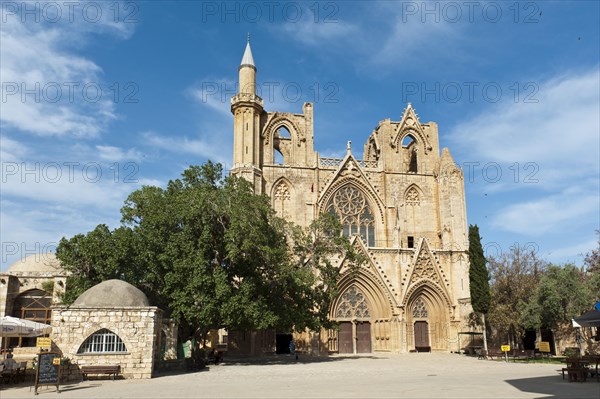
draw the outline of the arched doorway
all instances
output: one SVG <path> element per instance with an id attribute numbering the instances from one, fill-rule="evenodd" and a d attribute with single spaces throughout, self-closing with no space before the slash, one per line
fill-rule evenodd
<path id="1" fill-rule="evenodd" d="M 415 300 L 411 310 L 414 323 L 413 325 L 414 333 L 414 344 L 417 352 L 429 352 L 431 348 L 429 336 L 428 310 L 426 305 L 422 298 L 420 297 Z"/>
<path id="2" fill-rule="evenodd" d="M 343 293 L 341 297 L 335 313 L 336 318 L 339 323 L 338 340 L 338 353 L 371 353 L 372 349 L 371 338 L 371 314 L 368 302 L 362 291 L 357 286 L 352 285 Z"/>
<path id="3" fill-rule="evenodd" d="M 39 289 L 32 289 L 22 293 L 16 297 L 14 302 L 12 316 L 18 318 L 30 320 L 41 323 L 47 324 L 51 324 L 51 309 L 52 297 L 50 293 Z M 36 337 L 24 337 L 22 338 L 11 338 L 8 346 L 31 347 L 36 345 Z"/>
<path id="4" fill-rule="evenodd" d="M 446 297 L 438 286 L 432 283 L 421 282 L 413 289 L 408 302 L 407 311 L 407 325 L 408 349 L 420 352 L 429 351 L 447 351 L 449 348 L 449 333 L 450 309 Z"/>

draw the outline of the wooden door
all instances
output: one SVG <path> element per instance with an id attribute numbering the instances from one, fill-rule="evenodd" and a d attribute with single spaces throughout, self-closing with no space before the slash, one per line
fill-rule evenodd
<path id="1" fill-rule="evenodd" d="M 339 322 L 338 345 L 338 351 L 341 355 L 341 353 L 353 353 L 352 330 L 352 323 L 348 322 Z"/>
<path id="2" fill-rule="evenodd" d="M 414 324 L 415 348 L 419 351 L 419 348 L 429 348 L 430 344 L 429 345 L 428 327 L 428 323 L 425 321 L 416 321 Z"/>
<path id="3" fill-rule="evenodd" d="M 369 322 L 360 322 L 356 324 L 357 346 L 357 353 L 371 353 L 371 331 Z"/>

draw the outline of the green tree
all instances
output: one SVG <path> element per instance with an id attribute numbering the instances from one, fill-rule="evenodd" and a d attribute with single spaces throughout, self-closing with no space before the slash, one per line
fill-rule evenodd
<path id="1" fill-rule="evenodd" d="M 471 303 L 475 312 L 481 315 L 482 319 L 484 334 L 483 340 L 484 342 L 484 348 L 487 352 L 487 340 L 486 331 L 485 314 L 489 311 L 491 300 L 489 281 L 490 277 L 486 266 L 486 262 L 479 232 L 478 225 L 469 225 L 469 257 L 470 265 L 469 274 Z"/>
<path id="2" fill-rule="evenodd" d="M 182 326 L 184 338 L 193 333 L 199 338 L 212 328 L 243 330 L 274 328 L 302 330 L 306 328 L 316 329 L 327 323 L 326 314 L 332 298 L 336 293 L 340 269 L 327 260 L 335 253 L 349 259 L 357 265 L 361 258 L 355 254 L 347 238 L 340 236 L 340 223 L 328 216 L 318 219 L 306 230 L 291 226 L 275 215 L 266 196 L 254 195 L 251 185 L 243 179 L 223 176 L 221 165 L 209 162 L 202 166 L 193 166 L 184 171 L 181 178 L 169 182 L 165 189 L 146 186 L 130 194 L 121 211 L 123 225 L 112 231 L 102 224 L 88 234 L 61 240 L 56 255 L 70 272 L 66 302 L 72 301 L 84 290 L 101 281 L 111 278 L 120 278 L 142 289 L 154 304 L 162 308 Z"/>
<path id="3" fill-rule="evenodd" d="M 520 311 L 520 322 L 526 329 L 556 328 L 559 324 L 566 323 L 590 308 L 593 301 L 592 294 L 586 285 L 585 273 L 571 263 L 563 266 L 555 265 L 550 265 L 546 268 L 537 285 L 528 300 L 522 300 L 519 305 Z"/>
<path id="4" fill-rule="evenodd" d="M 337 283 L 341 275 L 344 264 L 349 265 L 349 273 L 355 274 L 361 265 L 367 261 L 365 256 L 355 251 L 347 237 L 340 234 L 342 227 L 337 217 L 329 213 L 324 213 L 310 224 L 308 229 L 301 229 L 296 226 L 292 226 L 292 230 L 289 235 L 292 239 L 292 252 L 294 256 L 294 262 L 309 269 L 314 277 L 312 284 L 312 294 L 317 305 L 313 329 L 322 326 L 328 328 L 333 327 L 334 323 L 329 320 L 328 313 L 333 302 L 339 294 Z M 345 263 L 334 261 L 334 257 L 344 259 Z"/>
<path id="5" fill-rule="evenodd" d="M 487 319 L 490 324 L 499 335 L 499 339 L 513 346 L 520 342 L 525 330 L 521 317 L 522 303 L 526 303 L 534 291 L 537 284 L 546 265 L 543 261 L 539 259 L 534 251 L 516 246 L 509 252 L 497 257 L 492 257 L 488 259 L 490 278 L 491 301 Z"/>
<path id="6" fill-rule="evenodd" d="M 584 259 L 584 264 L 587 272 L 594 273 L 600 273 L 600 230 L 597 230 L 596 233 L 599 237 L 597 242 L 597 246 L 589 252 L 586 255 Z"/>
<path id="7" fill-rule="evenodd" d="M 77 234 L 69 240 L 62 238 L 57 248 L 57 255 L 67 270 L 71 272 L 67 279 L 68 290 L 64 294 L 63 300 L 67 303 L 73 302 L 81 293 L 94 285 L 106 280 L 115 278 L 131 280 L 133 276 L 131 271 L 132 249 L 131 240 L 133 239 L 132 230 L 122 227 L 111 232 L 106 225 L 102 224 L 87 234 Z M 71 265 L 78 265 L 72 268 Z"/>

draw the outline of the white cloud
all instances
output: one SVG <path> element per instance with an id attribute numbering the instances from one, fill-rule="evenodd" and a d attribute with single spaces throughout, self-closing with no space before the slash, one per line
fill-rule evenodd
<path id="1" fill-rule="evenodd" d="M 34 253 L 40 253 L 53 252 L 62 237 L 71 237 L 76 234 L 89 231 L 99 224 L 106 224 L 113 228 L 118 226 L 120 217 L 118 210 L 90 208 L 86 205 L 52 203 L 35 201 L 9 200 L 3 198 L 2 205 L 0 231 L 3 238 L 2 243 L 2 257 L 1 262 L 3 270 L 18 259 Z"/>
<path id="2" fill-rule="evenodd" d="M 427 65 L 430 59 L 444 57 L 450 60 L 456 60 L 465 56 L 460 50 L 461 45 L 468 39 L 463 33 L 463 24 L 451 23 L 445 20 L 436 20 L 430 16 L 424 23 L 420 15 L 408 15 L 401 2 L 349 2 L 339 3 L 339 9 L 326 11 L 327 5 L 321 5 L 320 14 L 316 16 L 312 7 L 306 7 L 299 21 L 289 21 L 281 25 L 273 25 L 272 29 L 278 36 L 282 32 L 286 35 L 286 39 L 295 41 L 305 46 L 309 46 L 328 54 L 334 51 L 342 54 L 358 67 L 376 71 L 372 78 L 394 71 L 399 67 L 406 68 Z M 435 64 L 428 64 L 429 69 Z"/>
<path id="3" fill-rule="evenodd" d="M 115 107 L 106 94 L 107 88 L 103 85 L 101 68 L 92 61 L 77 54 L 68 48 L 84 44 L 88 34 L 110 32 L 126 38 L 133 32 L 134 23 L 122 23 L 115 19 L 110 8 L 124 7 L 124 3 L 80 2 L 73 10 L 65 9 L 68 3 L 53 2 L 50 8 L 44 9 L 39 2 L 15 3 L 10 7 L 3 5 L 1 12 L 2 22 L 0 36 L 2 44 L 0 48 L 2 85 L 2 101 L 3 111 L 0 116 L 4 128 L 12 127 L 24 132 L 40 136 L 57 136 L 70 135 L 78 137 L 95 137 L 103 130 L 107 123 L 115 118 Z M 84 13 L 83 8 L 89 4 L 101 11 L 97 21 L 95 14 Z M 24 8 L 33 12 L 20 15 Z M 48 22 L 57 16 L 61 16 L 57 22 Z"/>
<path id="4" fill-rule="evenodd" d="M 217 111 L 218 114 L 230 120 L 232 116 L 230 109 L 230 97 L 237 92 L 237 82 L 229 79 L 221 78 L 204 78 L 201 83 L 198 83 L 186 90 L 186 93 L 194 99 L 199 104 L 207 107 L 211 110 Z"/>
<path id="5" fill-rule="evenodd" d="M 560 76 L 544 82 L 539 83 L 539 92 L 535 97 L 540 101 L 536 103 L 514 103 L 508 102 L 487 108 L 482 114 L 453 128 L 449 136 L 456 146 L 474 151 L 483 159 L 511 163 L 517 161 L 532 161 L 542 163 L 548 167 L 560 169 L 563 173 L 581 175 L 581 168 L 589 171 L 590 167 L 596 167 L 597 173 L 600 122 L 598 116 L 600 108 L 600 84 L 597 67 L 586 72 Z"/>
<path id="6" fill-rule="evenodd" d="M 83 163 L 72 167 L 64 163 L 55 162 L 49 163 L 21 163 L 16 165 L 17 169 L 9 174 L 4 174 L 2 185 L 2 198 L 18 198 L 54 204 L 84 205 L 93 207 L 94 209 L 109 208 L 117 208 L 130 191 L 136 188 L 136 182 L 123 182 L 115 170 L 95 162 L 91 163 Z M 117 176 L 119 180 L 115 182 L 113 176 Z"/>
<path id="7" fill-rule="evenodd" d="M 26 145 L 22 143 L 15 140 L 10 139 L 5 135 L 0 135 L 0 158 L 3 163 L 10 162 L 17 162 L 27 155 L 29 151 Z"/>
<path id="8" fill-rule="evenodd" d="M 326 43 L 329 44 L 337 42 L 339 44 L 351 42 L 351 37 L 356 37 L 359 33 L 359 27 L 356 25 L 347 21 L 342 21 L 333 14 L 329 16 L 325 15 L 317 15 L 315 20 L 315 16 L 308 6 L 303 10 L 302 17 L 297 21 L 288 21 L 282 25 L 273 25 L 273 29 L 277 29 L 278 34 L 281 30 L 291 37 L 305 45 L 312 46 L 322 46 Z"/>
<path id="9" fill-rule="evenodd" d="M 389 14 L 390 25 L 384 25 L 386 33 L 378 32 L 381 36 L 381 45 L 373 47 L 374 53 L 370 60 L 374 65 L 389 66 L 401 63 L 405 64 L 409 60 L 414 63 L 423 63 L 427 57 L 434 54 L 438 56 L 444 53 L 448 55 L 452 53 L 453 44 L 463 37 L 457 25 L 442 21 L 434 23 L 425 23 L 415 17 L 408 18 L 401 12 L 401 8 L 396 6 L 388 8 L 392 3 L 381 5 Z M 458 55 L 454 49 L 453 58 Z"/>
<path id="10" fill-rule="evenodd" d="M 211 135 L 211 140 L 207 140 L 203 138 L 193 139 L 186 137 L 177 137 L 160 135 L 154 132 L 145 132 L 143 136 L 146 144 L 169 152 L 195 155 L 203 159 L 210 159 L 228 166 L 229 162 L 232 145 L 230 135 L 224 139 L 223 135 L 217 134 Z"/>
<path id="11" fill-rule="evenodd" d="M 561 226 L 560 231 L 573 231 L 589 220 L 589 216 L 594 214 L 598 215 L 599 199 L 597 194 L 582 193 L 581 190 L 567 190 L 560 194 L 528 201 L 518 202 L 499 210 L 497 215 L 492 220 L 492 226 L 507 231 L 523 235 L 538 236 L 557 230 L 557 226 Z"/>
<path id="12" fill-rule="evenodd" d="M 107 161 L 116 162 L 127 160 L 136 161 L 140 161 L 143 155 L 137 150 L 133 148 L 129 149 L 125 151 L 119 147 L 102 145 L 96 145 L 100 159 Z"/>
<path id="13" fill-rule="evenodd" d="M 507 164 L 533 162 L 539 166 L 539 183 L 534 187 L 550 189 L 563 187 L 567 184 L 592 178 L 597 180 L 600 163 L 600 134 L 600 84 L 597 67 L 589 71 L 564 75 L 539 83 L 538 103 L 508 102 L 492 105 L 474 118 L 467 120 L 452 128 L 448 136 L 454 147 L 465 155 L 461 158 L 484 163 L 492 161 Z"/>
<path id="14" fill-rule="evenodd" d="M 600 83 L 596 67 L 590 70 L 568 73 L 545 80 L 539 80 L 538 103 L 508 102 L 492 104 L 473 117 L 466 119 L 452 128 L 447 136 L 458 159 L 480 163 L 470 187 L 471 193 L 494 192 L 496 197 L 508 202 L 495 203 L 490 207 L 472 197 L 471 207 L 485 207 L 485 214 L 489 216 L 490 234 L 505 236 L 508 243 L 520 240 L 535 242 L 543 240 L 542 255 L 556 262 L 581 261 L 576 255 L 593 247 L 589 237 L 598 226 L 598 216 L 600 212 L 599 182 L 600 158 Z M 499 182 L 490 184 L 481 179 L 482 165 L 496 161 L 504 174 Z M 527 176 L 536 179 L 537 183 L 526 183 Z M 517 161 L 519 173 L 514 175 Z M 524 168 L 529 161 L 530 167 Z"/>
<path id="15" fill-rule="evenodd" d="M 552 259 L 565 259 L 566 262 L 580 263 L 579 261 L 589 252 L 598 245 L 596 239 L 590 239 L 575 244 L 563 247 L 559 247 L 549 250 L 547 254 L 545 254 L 552 262 Z"/>

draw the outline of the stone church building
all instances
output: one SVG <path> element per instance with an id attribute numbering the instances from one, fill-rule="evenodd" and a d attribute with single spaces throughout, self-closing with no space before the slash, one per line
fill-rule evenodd
<path id="1" fill-rule="evenodd" d="M 231 110 L 234 116 L 234 148 L 232 173 L 253 182 L 255 193 L 270 195 L 274 209 L 283 217 L 301 226 L 308 226 L 320 213 L 329 212 L 338 216 L 344 227 L 343 233 L 350 237 L 355 247 L 369 258 L 355 277 L 344 274 L 339 282 L 341 294 L 330 310 L 330 317 L 339 323 L 339 330 L 308 332 L 295 337 L 300 348 L 312 353 L 348 353 L 428 351 L 458 351 L 462 346 L 457 333 L 467 331 L 466 320 L 471 311 L 469 284 L 468 237 L 463 172 L 454 162 L 447 148 L 439 149 L 438 126 L 435 122 L 422 123 L 409 103 L 399 121 L 385 119 L 368 135 L 361 154 L 352 147 L 350 142 L 339 144 L 348 147 L 344 159 L 324 158 L 314 151 L 313 103 L 305 103 L 300 114 L 265 110 L 263 101 L 256 93 L 256 67 L 248 41 L 239 70 L 239 91 L 231 100 Z M 273 351 L 279 332 L 229 333 L 229 350 L 250 354 Z"/>

